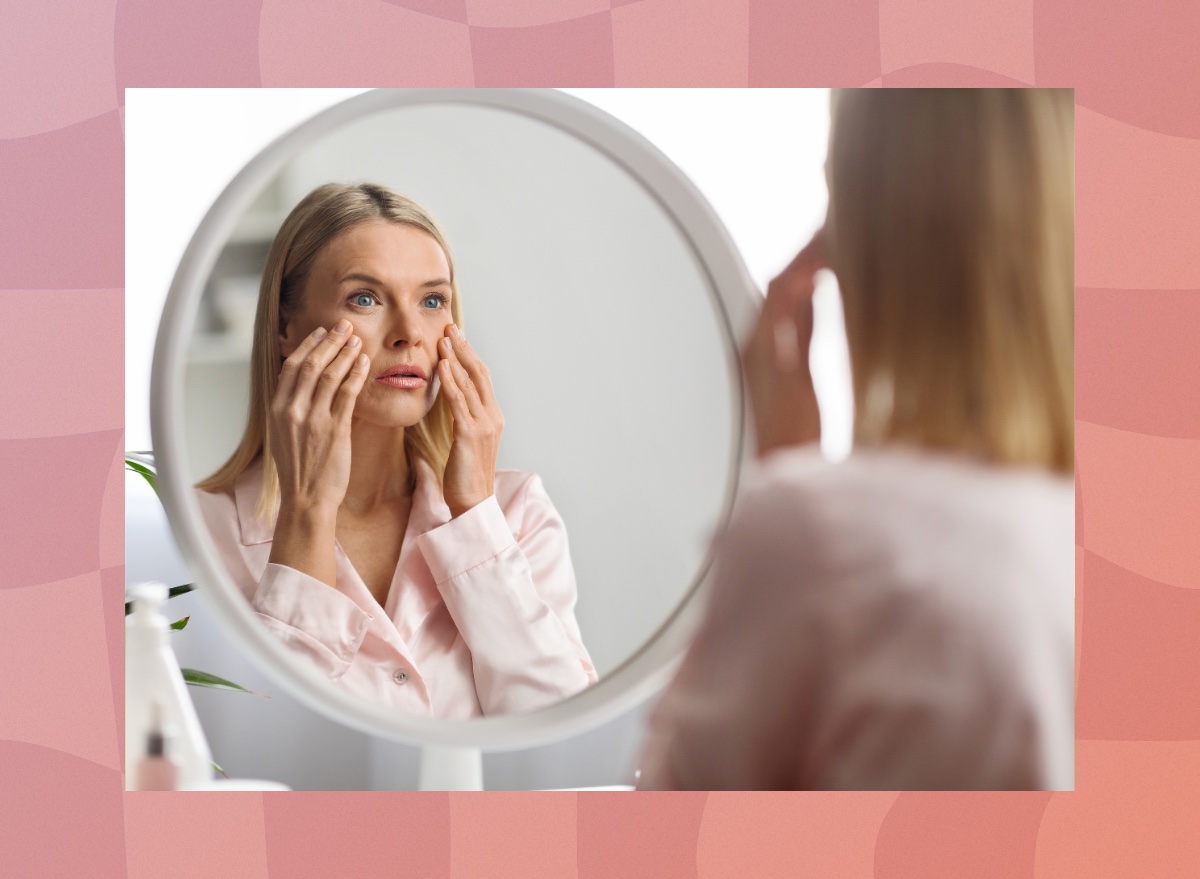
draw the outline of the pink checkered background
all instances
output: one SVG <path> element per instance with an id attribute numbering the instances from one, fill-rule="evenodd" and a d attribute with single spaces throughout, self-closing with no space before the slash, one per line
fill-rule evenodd
<path id="1" fill-rule="evenodd" d="M 0 7 L 0 676 L 0 876 L 321 877 L 363 874 L 435 877 L 926 877 L 1195 876 L 1200 874 L 1200 66 L 1200 6 L 1193 0 L 995 0 L 303 0 L 6 0 Z M 123 526 L 123 89 L 127 86 L 261 86 L 560 86 L 1051 85 L 1077 88 L 1078 715 L 1077 790 L 1070 793 L 986 794 L 882 793 L 510 794 L 327 793 L 123 794 L 121 782 Z"/>

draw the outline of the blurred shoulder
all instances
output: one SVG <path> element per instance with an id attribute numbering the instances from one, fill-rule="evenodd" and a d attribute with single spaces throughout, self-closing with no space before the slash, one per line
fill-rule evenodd
<path id="1" fill-rule="evenodd" d="M 1038 470 L 993 466 L 957 455 L 928 452 L 903 447 L 858 451 L 839 461 L 827 460 L 815 445 L 776 451 L 751 467 L 738 505 L 759 516 L 765 513 L 791 513 L 834 524 L 848 522 L 856 528 L 898 520 L 911 521 L 914 514 L 971 516 L 1008 517 L 1036 508 L 1057 516 L 1074 511 L 1073 480 Z"/>
<path id="2" fill-rule="evenodd" d="M 747 466 L 729 522 L 716 541 L 718 567 L 723 575 L 720 580 L 731 585 L 741 600 L 747 591 L 787 591 L 797 579 L 813 582 L 806 574 L 824 567 L 824 555 L 835 551 L 839 539 L 838 517 L 830 507 L 841 495 L 831 484 L 840 478 L 836 466 L 823 458 L 816 445 L 778 450 Z"/>
<path id="3" fill-rule="evenodd" d="M 781 545 L 790 541 L 800 524 L 807 530 L 828 524 L 831 503 L 844 496 L 839 487 L 847 482 L 847 474 L 843 465 L 826 460 L 815 445 L 777 450 L 747 466 L 730 523 L 729 534 L 737 539 L 763 545 Z"/>
<path id="4" fill-rule="evenodd" d="M 864 567 L 901 569 L 938 568 L 941 574 L 964 566 L 1025 560 L 1045 567 L 1048 556 L 1057 570 L 1064 546 L 1071 556 L 1074 524 L 1074 493 L 1072 480 L 1040 471 L 990 466 L 957 456 L 897 448 L 856 452 L 842 461 L 827 461 L 815 446 L 778 450 L 750 467 L 724 542 L 735 545 L 742 556 L 768 558 L 802 567 L 862 571 Z"/>

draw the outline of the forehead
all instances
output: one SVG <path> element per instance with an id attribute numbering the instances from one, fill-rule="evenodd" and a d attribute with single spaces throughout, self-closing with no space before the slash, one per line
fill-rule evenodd
<path id="1" fill-rule="evenodd" d="M 355 272 L 369 274 L 391 284 L 402 285 L 412 283 L 420 284 L 432 279 L 449 277 L 449 265 L 444 251 L 431 235 L 411 225 L 381 221 L 374 221 L 356 225 L 335 237 L 319 252 L 312 272 L 326 281 L 335 283 L 348 273 Z"/>

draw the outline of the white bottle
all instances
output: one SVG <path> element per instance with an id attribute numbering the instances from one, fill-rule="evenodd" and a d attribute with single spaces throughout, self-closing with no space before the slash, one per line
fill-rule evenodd
<path id="1" fill-rule="evenodd" d="M 135 609 L 126 617 L 126 655 L 125 700 L 126 706 L 125 751 L 126 790 L 134 789 L 137 765 L 152 725 L 152 703 L 157 702 L 161 707 L 163 721 L 173 727 L 177 734 L 173 755 L 178 767 L 178 787 L 182 790 L 200 788 L 212 780 L 211 753 L 169 640 L 169 621 L 161 611 L 169 590 L 160 581 L 135 585 L 131 591 Z"/>
<path id="2" fill-rule="evenodd" d="M 174 760 L 173 729 L 168 725 L 163 723 L 161 707 L 156 700 L 151 700 L 150 726 L 143 752 L 135 768 L 134 789 L 162 791 L 178 790 L 178 767 Z"/>

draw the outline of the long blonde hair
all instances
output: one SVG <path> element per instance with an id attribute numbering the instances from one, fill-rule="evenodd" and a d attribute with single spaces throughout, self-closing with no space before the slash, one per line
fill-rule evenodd
<path id="1" fill-rule="evenodd" d="M 462 326 L 461 308 L 451 252 L 440 229 L 423 207 L 385 187 L 369 183 L 355 184 L 328 183 L 313 190 L 289 213 L 272 243 L 262 277 L 255 321 L 251 365 L 250 403 L 247 424 L 240 443 L 227 462 L 196 487 L 212 492 L 231 491 L 237 478 L 261 456 L 263 467 L 262 487 L 254 515 L 269 520 L 276 515 L 280 497 L 278 473 L 270 449 L 269 407 L 276 390 L 282 359 L 279 336 L 286 318 L 295 312 L 304 284 L 320 252 L 334 238 L 360 223 L 380 220 L 412 226 L 429 234 L 443 249 L 450 270 L 451 314 L 455 325 Z M 452 441 L 452 416 L 444 396 L 439 394 L 431 409 L 417 425 L 405 429 L 404 444 L 411 480 L 416 457 L 425 460 L 441 479 Z"/>
<path id="2" fill-rule="evenodd" d="M 827 173 L 830 195 L 824 245 L 842 293 L 856 404 L 855 441 L 863 447 L 897 441 L 962 452 L 1000 464 L 1040 466 L 1062 473 L 1073 472 L 1073 325 L 1074 191 L 1073 92 L 1069 90 L 862 90 L 834 90 Z"/>

